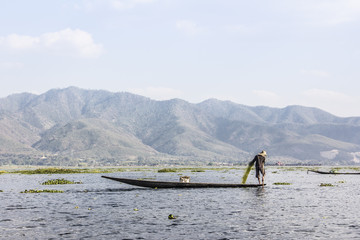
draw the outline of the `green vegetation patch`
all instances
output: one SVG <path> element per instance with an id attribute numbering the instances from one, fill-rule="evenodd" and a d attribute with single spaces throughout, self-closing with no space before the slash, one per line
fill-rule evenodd
<path id="1" fill-rule="evenodd" d="M 236 169 L 239 170 L 239 168 L 229 167 L 218 167 L 220 168 L 212 167 L 176 167 L 172 168 L 167 168 L 159 169 L 158 172 L 182 172 L 186 171 L 197 172 L 204 172 L 208 170 L 211 171 L 227 171 Z"/>
<path id="2" fill-rule="evenodd" d="M 3 192 L 3 190 L 0 190 L 0 192 Z"/>
<path id="3" fill-rule="evenodd" d="M 360 167 L 349 167 L 349 169 L 357 171 L 360 171 Z"/>
<path id="4" fill-rule="evenodd" d="M 333 187 L 336 186 L 330 183 L 322 183 L 318 186 L 323 187 Z"/>
<path id="5" fill-rule="evenodd" d="M 120 172 L 125 170 L 123 169 L 116 168 L 106 169 L 76 169 L 58 168 L 38 168 L 40 169 L 30 170 L 21 170 L 15 171 L 12 173 L 29 174 L 66 174 L 85 173 L 103 173 Z"/>
<path id="6" fill-rule="evenodd" d="M 79 173 L 83 173 L 84 171 L 84 169 L 73 169 L 55 168 L 38 168 L 40 169 L 30 170 L 19 170 L 14 172 L 14 173 L 27 174 L 64 174 Z"/>
<path id="7" fill-rule="evenodd" d="M 65 191 L 59 190 L 54 190 L 46 189 L 42 190 L 34 189 L 29 189 L 31 190 L 26 190 L 19 193 L 62 193 Z"/>
<path id="8" fill-rule="evenodd" d="M 278 171 L 291 171 L 289 172 L 294 171 L 300 171 L 317 170 L 318 168 L 319 167 L 307 166 L 277 166 L 276 169 Z"/>
<path id="9" fill-rule="evenodd" d="M 161 173 L 172 172 L 176 172 L 179 170 L 175 168 L 162 168 L 164 169 L 159 169 L 158 172 Z"/>
<path id="10" fill-rule="evenodd" d="M 78 182 L 67 180 L 63 178 L 59 179 L 54 179 L 48 180 L 42 183 L 42 185 L 52 185 L 67 184 L 82 184 L 82 182 Z"/>
<path id="11" fill-rule="evenodd" d="M 291 185 L 291 183 L 285 182 L 277 182 L 273 183 L 273 185 Z"/>

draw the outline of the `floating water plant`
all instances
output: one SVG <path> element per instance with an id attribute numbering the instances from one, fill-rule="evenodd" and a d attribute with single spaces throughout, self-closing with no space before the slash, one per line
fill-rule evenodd
<path id="1" fill-rule="evenodd" d="M 81 169 L 72 169 L 54 168 L 38 168 L 40 169 L 30 170 L 20 170 L 15 172 L 15 173 L 28 174 L 64 174 L 77 173 L 81 173 L 85 170 Z"/>
<path id="2" fill-rule="evenodd" d="M 356 171 L 360 171 L 360 167 L 350 167 L 347 169 L 355 170 Z"/>
<path id="3" fill-rule="evenodd" d="M 0 190 L 0 192 L 3 192 L 3 190 Z"/>
<path id="4" fill-rule="evenodd" d="M 171 213 L 168 217 L 168 219 L 173 220 L 171 219 L 176 219 L 178 217 L 176 217 L 172 214 Z"/>
<path id="5" fill-rule="evenodd" d="M 29 189 L 31 190 L 26 190 L 19 193 L 63 193 L 63 191 L 61 190 L 51 190 L 47 189 L 41 190 L 33 189 Z"/>
<path id="6" fill-rule="evenodd" d="M 163 169 L 159 169 L 158 171 L 159 173 L 170 172 L 177 172 L 177 169 L 173 168 L 165 168 Z"/>
<path id="7" fill-rule="evenodd" d="M 62 179 L 54 179 L 48 180 L 42 183 L 42 185 L 52 185 L 67 184 L 82 184 L 82 182 L 76 182 L 64 179 L 65 178 L 60 178 Z"/>
<path id="8" fill-rule="evenodd" d="M 276 182 L 272 184 L 276 185 L 291 185 L 291 183 L 285 182 Z"/>
<path id="9" fill-rule="evenodd" d="M 318 186 L 323 187 L 333 187 L 336 186 L 330 183 L 322 183 Z"/>
<path id="10" fill-rule="evenodd" d="M 30 170 L 21 170 L 15 171 L 12 173 L 29 174 L 64 174 L 83 173 L 105 173 L 116 172 L 120 172 L 124 171 L 124 169 L 116 168 L 96 169 L 78 169 L 58 168 L 38 168 L 40 169 Z"/>
<path id="11" fill-rule="evenodd" d="M 247 180 L 249 174 L 251 170 L 254 165 L 255 161 L 253 161 L 249 162 L 249 163 L 246 170 L 245 171 L 245 172 L 242 178 L 242 184 L 245 184 Z"/>

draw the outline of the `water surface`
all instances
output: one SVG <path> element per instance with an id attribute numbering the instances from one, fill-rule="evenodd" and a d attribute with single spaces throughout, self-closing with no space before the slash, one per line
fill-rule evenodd
<path id="1" fill-rule="evenodd" d="M 0 174 L 0 198 L 1 204 L 0 213 L 0 239 L 7 239 L 253 239 L 355 239 L 360 237 L 360 212 L 359 208 L 360 176 L 352 175 L 321 175 L 300 170 L 288 171 L 284 169 L 267 168 L 266 186 L 257 188 L 189 189 L 151 189 L 136 187 L 101 178 L 101 174 L 24 175 L 14 174 Z M 204 172 L 184 172 L 194 182 L 241 182 L 243 170 L 213 171 L 208 170 Z M 178 181 L 179 173 L 161 173 L 149 172 L 126 172 L 105 174 L 109 176 L 135 178 L 145 178 L 170 181 Z M 68 185 L 43 186 L 39 183 L 56 178 L 65 178 L 69 180 L 82 181 L 84 184 Z M 49 193 L 29 194 L 19 193 L 27 189 L 52 189 L 63 190 L 65 193 Z M 252 171 L 246 183 L 257 183 Z M 320 183 L 331 183 L 336 187 L 320 187 Z M 275 182 L 288 182 L 292 185 L 274 185 Z M 168 214 L 172 214 L 178 218 L 169 221 Z"/>

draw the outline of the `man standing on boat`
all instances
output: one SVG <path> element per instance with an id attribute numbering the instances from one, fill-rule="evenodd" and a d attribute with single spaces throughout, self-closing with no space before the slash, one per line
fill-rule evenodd
<path id="1" fill-rule="evenodd" d="M 264 185 L 265 169 L 265 163 L 266 155 L 267 157 L 266 151 L 263 150 L 263 151 L 257 154 L 254 158 L 252 162 L 255 162 L 256 178 L 258 179 L 259 183 L 260 184 Z M 262 181 L 260 181 L 260 172 L 262 176 Z"/>

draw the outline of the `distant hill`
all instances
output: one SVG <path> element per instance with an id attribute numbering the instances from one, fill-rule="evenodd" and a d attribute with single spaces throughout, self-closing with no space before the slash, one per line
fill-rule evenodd
<path id="1" fill-rule="evenodd" d="M 212 99 L 197 104 L 193 104 L 180 99 L 174 99 L 166 101 L 157 101 L 141 96 L 124 92 L 116 93 L 99 90 L 86 90 L 73 87 L 63 89 L 53 89 L 40 95 L 26 93 L 16 94 L 0 99 L 0 164 L 78 165 L 119 165 L 128 164 L 132 165 L 153 164 L 245 164 L 258 152 L 264 149 L 268 152 L 268 162 L 273 163 L 280 161 L 286 164 L 360 164 L 360 117 L 340 118 L 316 108 L 297 106 L 290 106 L 283 108 L 251 107 L 231 102 Z"/>

